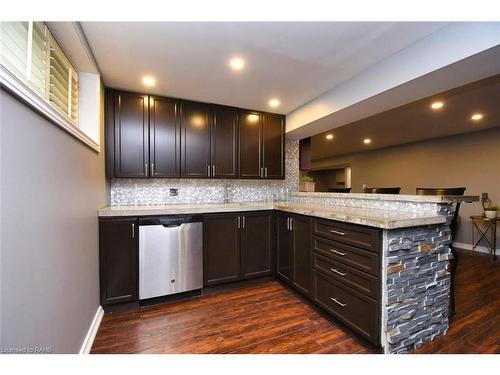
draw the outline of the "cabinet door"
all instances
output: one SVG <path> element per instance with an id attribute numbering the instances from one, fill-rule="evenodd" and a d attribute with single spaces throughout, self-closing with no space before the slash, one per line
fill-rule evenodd
<path id="1" fill-rule="evenodd" d="M 311 220 L 307 217 L 293 215 L 291 218 L 292 234 L 292 240 L 293 244 L 292 249 L 292 261 L 293 263 L 292 284 L 301 291 L 306 294 L 310 294 L 311 292 L 312 277 L 311 270 Z"/>
<path id="2" fill-rule="evenodd" d="M 149 150 L 148 133 L 149 122 L 148 115 L 148 96 L 133 93 L 117 92 L 115 94 L 114 113 L 114 129 L 115 177 L 148 177 Z"/>
<path id="3" fill-rule="evenodd" d="M 209 104 L 190 102 L 183 102 L 182 107 L 181 135 L 182 153 L 181 161 L 182 165 L 181 176 L 189 178 L 205 178 L 210 177 L 210 131 L 209 108 Z"/>
<path id="4" fill-rule="evenodd" d="M 285 174 L 284 169 L 284 146 L 285 124 L 284 116 L 276 114 L 264 114 L 263 131 L 263 156 L 264 178 L 271 179 L 284 179 Z"/>
<path id="5" fill-rule="evenodd" d="M 269 212 L 263 212 L 259 213 L 241 213 L 241 269 L 243 277 L 270 275 L 272 272 L 272 214 Z"/>
<path id="6" fill-rule="evenodd" d="M 238 112 L 235 108 L 219 106 L 212 106 L 213 119 L 211 135 L 211 159 L 212 177 L 225 178 L 238 178 L 238 155 L 237 151 L 238 147 Z"/>
<path id="7" fill-rule="evenodd" d="M 137 243 L 138 231 L 136 219 L 107 219 L 99 222 L 99 230 L 100 276 L 100 296 L 102 305 L 109 305 L 124 302 L 135 301 L 138 297 L 137 291 L 138 283 L 138 248 Z"/>
<path id="8" fill-rule="evenodd" d="M 288 223 L 289 223 L 289 216 L 280 214 L 276 215 L 277 246 L 277 272 L 278 276 L 286 281 L 291 282 L 291 270 L 292 238 Z"/>
<path id="9" fill-rule="evenodd" d="M 204 285 L 209 285 L 233 281 L 239 278 L 240 272 L 239 225 L 238 215 L 232 214 L 214 214 L 214 215 L 204 215 Z"/>
<path id="10" fill-rule="evenodd" d="M 240 111 L 239 118 L 239 172 L 240 178 L 261 178 L 263 174 L 261 153 L 262 141 L 262 114 L 257 112 L 244 111 Z"/>
<path id="11" fill-rule="evenodd" d="M 180 177 L 180 129 L 179 106 L 179 102 L 171 99 L 150 96 L 150 177 L 175 178 Z"/>

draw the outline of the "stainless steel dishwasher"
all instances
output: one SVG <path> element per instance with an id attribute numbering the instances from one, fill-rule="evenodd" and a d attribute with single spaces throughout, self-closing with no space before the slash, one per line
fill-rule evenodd
<path id="1" fill-rule="evenodd" d="M 189 216 L 171 216 L 143 218 L 139 219 L 139 299 L 141 300 L 201 289 L 203 284 L 202 247 L 202 217 L 197 215 Z"/>

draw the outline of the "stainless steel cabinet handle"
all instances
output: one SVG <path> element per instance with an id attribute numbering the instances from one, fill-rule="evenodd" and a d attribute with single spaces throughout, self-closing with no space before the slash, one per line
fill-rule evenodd
<path id="1" fill-rule="evenodd" d="M 331 233 L 337 234 L 343 236 L 346 234 L 346 233 L 334 230 L 330 230 Z"/>
<path id="2" fill-rule="evenodd" d="M 260 177 L 263 178 L 264 176 L 264 168 L 260 168 Z"/>
<path id="3" fill-rule="evenodd" d="M 154 163 L 151 163 L 151 174 L 153 177 L 154 173 Z"/>
<path id="4" fill-rule="evenodd" d="M 331 268 L 330 270 L 335 273 L 341 276 L 346 276 L 347 274 L 348 273 L 343 273 L 336 269 Z"/>
<path id="5" fill-rule="evenodd" d="M 240 229 L 241 225 L 241 219 L 239 215 L 237 218 L 237 228 Z"/>
<path id="6" fill-rule="evenodd" d="M 264 168 L 265 174 L 265 178 L 269 177 L 268 176 L 268 168 L 266 168 L 268 167 Z"/>
<path id="7" fill-rule="evenodd" d="M 293 231 L 294 227 L 293 228 L 294 224 L 294 219 L 292 218 L 290 218 L 290 231 Z"/>
<path id="8" fill-rule="evenodd" d="M 148 163 L 145 163 L 145 170 L 147 176 L 148 173 Z"/>
<path id="9" fill-rule="evenodd" d="M 210 165 L 207 165 L 207 174 L 209 178 L 211 176 L 210 171 Z"/>
<path id="10" fill-rule="evenodd" d="M 242 228 L 245 229 L 246 219 L 246 218 L 244 215 L 242 218 Z"/>
<path id="11" fill-rule="evenodd" d="M 339 255 L 344 256 L 347 254 L 345 253 L 343 253 L 339 251 L 334 249 L 330 249 L 330 251 L 334 253 Z"/>
<path id="12" fill-rule="evenodd" d="M 131 226 L 132 234 L 132 238 L 135 238 L 135 225 L 133 222 Z"/>
<path id="13" fill-rule="evenodd" d="M 214 164 L 212 167 L 212 176 L 216 177 L 215 176 L 216 167 Z"/>
<path id="14" fill-rule="evenodd" d="M 339 301 L 335 298 L 331 298 L 332 301 L 336 303 L 342 307 L 344 307 L 348 305 L 345 303 L 343 303 Z"/>

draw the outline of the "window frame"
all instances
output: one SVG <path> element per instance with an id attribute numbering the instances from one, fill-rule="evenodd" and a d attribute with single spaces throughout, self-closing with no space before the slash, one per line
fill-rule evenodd
<path id="1" fill-rule="evenodd" d="M 23 77 L 11 68 L 0 62 L 0 87 L 5 89 L 19 98 L 49 120 L 91 148 L 98 152 L 100 151 L 100 145 L 79 128 L 78 123 L 80 94 L 76 105 L 77 117 L 75 123 L 71 119 L 71 107 L 69 107 L 69 114 L 66 114 L 62 111 L 46 97 L 43 96 L 30 86 L 30 82 L 27 74 Z M 48 91 L 49 83 L 50 62 L 49 64 L 51 43 L 55 42 L 56 47 L 61 51 L 69 66 L 71 73 L 70 78 L 75 74 L 77 81 L 79 74 L 69 60 L 46 24 L 45 25 L 49 34 L 47 41 L 48 64 L 46 68 L 48 72 L 46 86 Z M 71 90 L 74 88 L 70 79 L 68 93 L 68 101 L 72 100 Z M 29 31 L 33 28 L 33 21 L 29 21 Z"/>

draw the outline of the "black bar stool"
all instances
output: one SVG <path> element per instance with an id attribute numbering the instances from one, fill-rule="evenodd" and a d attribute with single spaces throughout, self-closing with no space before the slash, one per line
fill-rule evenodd
<path id="1" fill-rule="evenodd" d="M 450 276 L 451 314 L 455 314 L 455 276 L 456 268 L 458 263 L 458 259 L 457 254 L 452 244 L 455 237 L 458 226 L 458 218 L 459 216 L 460 202 L 455 203 L 455 208 L 453 216 L 450 224 L 451 240 L 450 248 L 453 256 L 453 259 L 451 263 Z M 460 187 L 456 188 L 416 188 L 416 195 L 450 195 L 463 196 L 466 189 L 465 187 Z"/>
<path id="2" fill-rule="evenodd" d="M 364 194 L 365 193 L 374 194 L 399 194 L 401 189 L 401 187 L 367 187 L 363 189 Z"/>
<path id="3" fill-rule="evenodd" d="M 351 188 L 328 188 L 328 192 L 345 193 L 349 193 L 351 192 Z"/>

